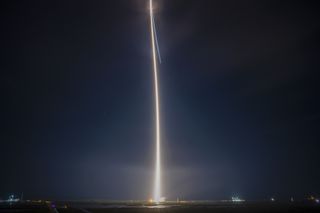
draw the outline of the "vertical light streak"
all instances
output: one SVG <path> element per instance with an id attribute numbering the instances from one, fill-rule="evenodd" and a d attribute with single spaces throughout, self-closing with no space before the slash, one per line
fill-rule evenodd
<path id="1" fill-rule="evenodd" d="M 153 10 L 153 2 L 154 1 L 150 0 L 150 26 L 152 45 L 152 57 L 153 61 L 154 81 L 155 102 L 156 126 L 156 157 L 155 172 L 154 193 L 154 201 L 159 204 L 161 197 L 161 177 L 160 146 L 160 121 L 159 104 L 158 83 L 158 72 L 157 67 L 155 39 L 154 31 Z"/>

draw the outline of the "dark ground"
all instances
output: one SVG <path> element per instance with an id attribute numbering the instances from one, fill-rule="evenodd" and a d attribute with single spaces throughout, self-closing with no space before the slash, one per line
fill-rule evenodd
<path id="1" fill-rule="evenodd" d="M 173 213 L 190 212 L 203 212 L 226 213 L 233 213 L 231 212 L 242 213 L 247 212 L 251 213 L 270 212 L 274 213 L 291 212 L 299 212 L 303 213 L 314 212 L 320 212 L 320 205 L 317 205 L 309 203 L 286 203 L 256 202 L 236 204 L 230 203 L 198 203 L 168 204 L 161 206 L 154 206 L 135 203 L 127 204 L 129 203 L 103 203 L 89 202 L 83 203 L 75 202 L 73 203 L 69 202 L 47 203 L 44 202 L 40 203 L 33 203 L 8 204 L 0 204 L 0 212 L 49 212 L 70 213 L 83 212 L 87 213 L 90 212 L 94 213 L 113 212 L 129 212 L 133 213 L 140 212 L 144 213 L 159 212 Z"/>

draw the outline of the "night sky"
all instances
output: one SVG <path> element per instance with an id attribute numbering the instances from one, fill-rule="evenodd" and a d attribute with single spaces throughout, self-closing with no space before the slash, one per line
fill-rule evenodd
<path id="1" fill-rule="evenodd" d="M 320 147 L 320 59 L 320 8 L 307 1 L 187 0 L 157 0 L 156 18 L 159 41 L 163 62 L 160 67 L 160 84 L 164 195 L 170 199 L 225 199 L 235 195 L 248 199 L 267 199 L 271 197 L 287 199 L 320 193 L 319 151 Z M 1 41 L 0 78 L 1 91 L 0 120 L 1 127 L 0 142 L 0 198 L 5 198 L 10 193 L 24 192 L 25 198 L 76 199 L 148 199 L 152 194 L 155 145 L 153 81 L 147 0 L 78 1 L 1 1 L 0 12 Z"/>

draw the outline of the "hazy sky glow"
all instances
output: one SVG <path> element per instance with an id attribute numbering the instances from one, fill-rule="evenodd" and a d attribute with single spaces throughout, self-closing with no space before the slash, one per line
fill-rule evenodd
<path id="1" fill-rule="evenodd" d="M 156 19 L 162 62 L 159 75 L 160 85 L 163 162 L 163 194 L 172 199 L 224 199 L 236 195 L 249 199 L 268 198 L 272 196 L 286 198 L 320 192 L 319 150 L 320 130 L 319 71 L 320 29 L 318 8 L 310 3 L 289 1 L 273 1 L 153 0 L 157 2 Z M 82 198 L 121 199 L 147 199 L 152 195 L 154 163 L 154 115 L 153 76 L 151 60 L 148 7 L 148 0 L 117 0 L 113 1 L 13 1 L 1 2 L 1 36 L 1 139 L 0 158 L 2 165 L 0 176 L 0 199 L 12 192 L 23 192 L 26 198 L 77 199 Z"/>

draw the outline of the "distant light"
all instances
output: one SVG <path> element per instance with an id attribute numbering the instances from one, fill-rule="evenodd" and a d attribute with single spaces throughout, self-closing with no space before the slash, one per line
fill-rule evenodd
<path id="1" fill-rule="evenodd" d="M 7 202 L 11 203 L 15 202 L 19 202 L 21 200 L 19 198 L 15 198 L 14 195 L 10 195 L 7 201 Z"/>
<path id="2" fill-rule="evenodd" d="M 232 197 L 232 202 L 243 202 L 246 200 L 241 199 L 238 197 Z"/>
<path id="3" fill-rule="evenodd" d="M 276 200 L 273 198 L 269 199 L 273 202 Z"/>
<path id="4" fill-rule="evenodd" d="M 151 197 L 148 201 L 149 203 L 153 203 L 153 199 Z"/>
<path id="5" fill-rule="evenodd" d="M 315 199 L 315 200 L 316 203 L 320 203 L 320 200 L 319 199 Z"/>

